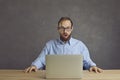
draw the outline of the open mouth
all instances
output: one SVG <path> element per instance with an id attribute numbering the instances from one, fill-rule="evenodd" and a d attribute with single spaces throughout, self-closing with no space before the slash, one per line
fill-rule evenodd
<path id="1" fill-rule="evenodd" d="M 69 35 L 67 34 L 63 34 L 64 37 L 67 37 Z"/>

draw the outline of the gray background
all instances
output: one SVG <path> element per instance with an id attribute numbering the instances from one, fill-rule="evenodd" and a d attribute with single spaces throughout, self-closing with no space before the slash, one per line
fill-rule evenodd
<path id="1" fill-rule="evenodd" d="M 34 59 L 39 55 L 46 42 L 52 39 L 55 39 L 59 37 L 59 35 L 57 32 L 57 23 L 60 17 L 65 16 L 71 17 L 74 23 L 74 26 L 73 37 L 77 39 L 81 40 L 86 44 L 89 49 L 92 60 L 100 67 L 104 69 L 120 69 L 120 42 L 120 10 L 120 0 L 0 0 L 0 68 L 3 69 L 23 69 L 29 66 Z"/>

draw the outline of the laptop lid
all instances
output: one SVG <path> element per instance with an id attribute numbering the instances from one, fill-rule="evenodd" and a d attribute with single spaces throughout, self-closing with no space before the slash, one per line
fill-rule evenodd
<path id="1" fill-rule="evenodd" d="M 83 64 L 83 60 L 82 55 L 46 55 L 46 78 L 82 78 Z"/>

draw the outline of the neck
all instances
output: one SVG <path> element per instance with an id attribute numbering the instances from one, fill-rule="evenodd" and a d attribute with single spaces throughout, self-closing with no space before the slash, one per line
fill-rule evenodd
<path id="1" fill-rule="evenodd" d="M 66 39 L 65 39 L 60 36 L 60 39 L 65 43 L 70 40 L 71 36 L 71 35 Z"/>

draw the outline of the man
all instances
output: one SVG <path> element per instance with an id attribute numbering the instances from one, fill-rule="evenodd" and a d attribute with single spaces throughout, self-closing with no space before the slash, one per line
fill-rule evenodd
<path id="1" fill-rule="evenodd" d="M 47 42 L 41 53 L 38 57 L 33 63 L 32 61 L 32 65 L 26 69 L 25 68 L 25 72 L 29 72 L 28 73 L 32 71 L 36 71 L 35 72 L 39 69 L 44 69 L 45 67 L 45 55 L 50 54 L 82 54 L 83 56 L 83 69 L 88 69 L 86 70 L 97 72 L 95 73 L 100 72 L 98 73 L 102 72 L 102 69 L 98 68 L 94 62 L 90 59 L 89 52 L 87 48 L 83 42 L 76 39 L 72 38 L 71 34 L 73 30 L 73 24 L 72 20 L 68 17 L 63 17 L 59 20 L 58 24 L 58 28 L 57 28 L 60 35 L 60 38 L 55 40 L 50 40 L 52 41 Z"/>

